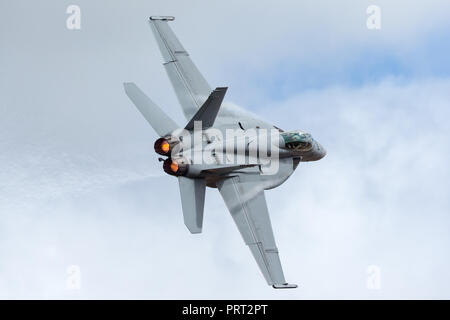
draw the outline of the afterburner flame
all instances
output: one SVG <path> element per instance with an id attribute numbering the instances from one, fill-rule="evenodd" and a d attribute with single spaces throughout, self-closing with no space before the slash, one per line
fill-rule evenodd
<path id="1" fill-rule="evenodd" d="M 179 167 L 177 163 L 178 162 L 172 161 L 172 163 L 170 165 L 170 169 L 175 173 L 178 171 Z"/>
<path id="2" fill-rule="evenodd" d="M 167 156 L 168 155 L 171 153 L 171 144 L 168 139 L 164 138 L 160 138 L 156 140 L 154 144 L 154 148 L 155 152 L 161 155 Z"/>
<path id="3" fill-rule="evenodd" d="M 168 142 L 167 141 L 163 141 L 165 142 L 162 142 L 161 146 L 161 150 L 165 153 L 166 153 L 170 150 L 170 146 Z"/>

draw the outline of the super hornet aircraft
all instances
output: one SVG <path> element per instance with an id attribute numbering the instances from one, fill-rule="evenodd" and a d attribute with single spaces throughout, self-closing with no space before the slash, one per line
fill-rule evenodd
<path id="1" fill-rule="evenodd" d="M 155 151 L 168 158 L 159 158 L 165 172 L 178 178 L 184 222 L 191 233 L 201 233 L 202 229 L 205 194 L 206 186 L 218 189 L 226 204 L 245 242 L 249 247 L 267 283 L 275 288 L 296 288 L 297 286 L 286 282 L 275 242 L 265 197 L 264 190 L 275 188 L 283 183 L 295 170 L 300 162 L 315 161 L 324 157 L 326 153 L 325 149 L 307 133 L 299 130 L 287 132 L 256 118 L 243 110 L 226 106 L 221 107 L 227 88 L 219 87 L 213 90 L 196 67 L 168 24 L 175 17 L 161 16 L 151 16 L 149 21 L 164 60 L 163 64 L 188 122 L 183 131 L 189 132 L 200 131 L 200 139 L 196 142 L 175 134 L 180 127 L 168 116 L 133 83 L 124 83 L 125 92 L 160 137 L 155 143 Z M 237 148 L 225 148 L 213 147 L 219 142 L 224 143 L 219 136 L 214 137 L 214 132 L 223 133 L 230 129 L 246 138 L 244 150 Z M 265 174 L 261 159 L 275 153 L 277 169 L 274 174 Z M 264 155 L 259 152 L 252 152 L 261 148 L 260 137 L 264 131 L 266 135 L 269 129 L 271 141 L 262 143 L 270 150 Z M 257 161 L 228 163 L 222 159 L 240 152 L 244 161 L 252 157 Z M 207 163 L 197 163 L 186 157 L 187 151 L 202 155 L 201 159 L 210 159 Z"/>

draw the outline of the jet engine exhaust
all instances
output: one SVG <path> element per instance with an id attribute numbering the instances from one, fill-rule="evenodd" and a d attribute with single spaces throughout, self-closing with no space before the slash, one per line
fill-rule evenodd
<path id="1" fill-rule="evenodd" d="M 163 169 L 167 174 L 176 176 L 180 176 L 184 175 L 187 171 L 188 167 L 181 159 L 176 160 L 170 159 L 172 158 L 168 158 L 164 161 L 163 165 Z"/>
<path id="2" fill-rule="evenodd" d="M 160 138 L 156 140 L 154 144 L 154 148 L 155 152 L 161 155 L 169 155 L 171 150 L 169 142 L 164 138 Z"/>

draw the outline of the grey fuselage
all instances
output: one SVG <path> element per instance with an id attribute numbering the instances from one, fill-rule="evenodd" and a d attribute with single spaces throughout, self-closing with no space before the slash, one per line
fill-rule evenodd
<path id="1" fill-rule="evenodd" d="M 264 189 L 270 189 L 280 185 L 292 174 L 300 162 L 315 161 L 319 160 L 326 155 L 325 149 L 307 133 L 302 131 L 295 131 L 285 132 L 278 129 L 257 128 L 244 130 L 240 128 L 234 129 L 217 127 L 198 131 L 197 136 L 195 132 L 170 138 L 175 142 L 171 157 L 173 161 L 177 161 L 180 166 L 184 166 L 183 175 L 192 178 L 205 178 L 209 187 L 216 187 L 216 181 L 221 179 L 222 175 L 228 174 L 232 171 L 238 173 L 257 173 L 262 175 L 265 184 Z"/>

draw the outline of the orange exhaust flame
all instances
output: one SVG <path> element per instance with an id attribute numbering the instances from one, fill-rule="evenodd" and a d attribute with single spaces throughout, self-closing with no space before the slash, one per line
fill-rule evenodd
<path id="1" fill-rule="evenodd" d="M 161 150 L 165 153 L 169 153 L 168 152 L 170 148 L 170 146 L 168 142 L 167 141 L 163 141 L 165 142 L 162 142 L 161 146 Z"/>
<path id="2" fill-rule="evenodd" d="M 179 168 L 178 164 L 174 161 L 172 161 L 172 163 L 170 165 L 170 169 L 175 173 L 177 172 Z"/>

